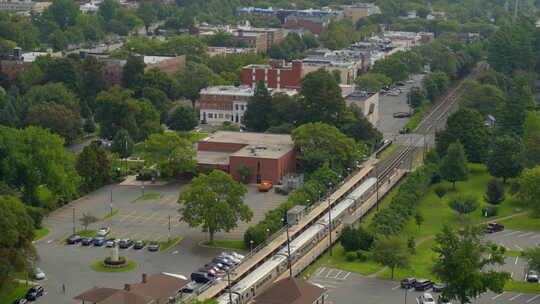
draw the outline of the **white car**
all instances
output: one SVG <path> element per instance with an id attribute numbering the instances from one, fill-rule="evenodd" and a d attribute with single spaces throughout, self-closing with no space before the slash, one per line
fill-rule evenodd
<path id="1" fill-rule="evenodd" d="M 241 260 L 232 255 L 227 253 L 228 252 L 225 252 L 221 254 L 221 257 L 223 257 L 229 260 L 233 263 L 235 264 L 239 264 L 241 261 Z"/>
<path id="2" fill-rule="evenodd" d="M 538 273 L 534 271 L 529 271 L 527 274 L 527 282 L 539 282 L 539 280 Z"/>
<path id="3" fill-rule="evenodd" d="M 44 272 L 39 268 L 35 268 L 34 273 L 34 278 L 38 280 L 42 280 L 46 278 L 46 276 Z"/>
<path id="4" fill-rule="evenodd" d="M 103 227 L 99 229 L 96 234 L 98 235 L 96 236 L 100 236 L 103 237 L 109 234 L 110 230 L 110 228 L 108 227 Z"/>
<path id="5" fill-rule="evenodd" d="M 433 297 L 430 293 L 424 293 L 423 295 L 419 297 L 419 304 L 435 304 L 435 301 Z"/>
<path id="6" fill-rule="evenodd" d="M 222 253 L 225 254 L 233 256 L 238 259 L 241 260 L 242 260 L 246 257 L 245 256 L 236 252 L 232 251 L 229 251 Z"/>

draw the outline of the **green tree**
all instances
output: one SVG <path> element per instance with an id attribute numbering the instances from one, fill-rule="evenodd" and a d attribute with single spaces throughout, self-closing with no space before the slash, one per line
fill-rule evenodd
<path id="1" fill-rule="evenodd" d="M 448 75 L 443 72 L 433 72 L 425 76 L 422 80 L 422 87 L 426 90 L 427 98 L 432 102 L 434 102 L 445 93 L 450 84 L 450 80 L 448 77 Z"/>
<path id="2" fill-rule="evenodd" d="M 180 87 L 176 80 L 168 75 L 164 72 L 158 68 L 153 68 L 140 76 L 139 83 L 144 87 L 149 87 L 158 89 L 165 93 L 169 99 L 174 100 L 179 96 L 180 92 Z M 141 91 L 140 87 L 137 91 Z"/>
<path id="3" fill-rule="evenodd" d="M 68 109 L 78 114 L 80 111 L 80 106 L 75 94 L 68 89 L 61 83 L 50 83 L 40 86 L 34 86 L 24 95 L 23 104 L 19 106 L 24 106 L 24 110 L 28 110 L 31 106 L 41 104 L 55 104 L 64 105 Z"/>
<path id="4" fill-rule="evenodd" d="M 499 204 L 503 201 L 505 200 L 505 194 L 504 189 L 502 184 L 498 179 L 494 178 L 488 182 L 488 183 L 486 187 L 486 192 L 484 198 L 485 201 L 493 205 L 495 205 Z"/>
<path id="5" fill-rule="evenodd" d="M 433 271 L 438 278 L 447 284 L 441 295 L 448 299 L 456 299 L 463 303 L 468 303 L 473 299 L 489 290 L 497 293 L 501 293 L 507 280 L 511 278 L 507 272 L 499 272 L 492 270 L 485 270 L 488 265 L 500 265 L 504 264 L 504 255 L 505 249 L 492 243 L 487 247 L 482 241 L 483 232 L 481 227 L 466 226 L 463 230 L 456 231 L 445 225 L 442 230 L 436 237 L 437 246 L 433 250 L 437 255 Z"/>
<path id="6" fill-rule="evenodd" d="M 367 153 L 367 149 L 365 145 L 356 143 L 353 139 L 349 138 L 342 133 L 335 127 L 322 123 L 309 123 L 301 126 L 292 131 L 292 137 L 295 147 L 300 151 L 299 160 L 302 166 L 307 172 L 311 172 L 320 167 L 327 161 L 332 169 L 341 170 L 351 167 Z"/>
<path id="7" fill-rule="evenodd" d="M 167 119 L 167 115 L 172 105 L 172 103 L 168 96 L 161 90 L 156 88 L 152 87 L 145 86 L 141 92 L 141 97 L 150 101 L 154 108 L 160 113 L 161 121 L 165 121 Z"/>
<path id="8" fill-rule="evenodd" d="M 127 131 L 123 129 L 120 129 L 116 134 L 114 138 L 113 137 L 113 142 L 111 146 L 111 151 L 117 153 L 122 158 L 126 158 L 130 156 L 133 152 L 134 148 L 134 143 L 132 139 Z"/>
<path id="9" fill-rule="evenodd" d="M 521 200 L 527 203 L 530 207 L 534 209 L 536 215 L 540 215 L 540 165 L 530 169 L 524 169 L 520 177 L 516 180 L 517 192 L 517 197 Z"/>
<path id="10" fill-rule="evenodd" d="M 425 89 L 423 88 L 416 87 L 412 87 L 408 93 L 407 94 L 408 102 L 411 107 L 416 108 L 417 108 L 423 105 L 427 99 L 427 93 Z"/>
<path id="11" fill-rule="evenodd" d="M 521 160 L 523 149 L 521 141 L 515 137 L 505 136 L 499 136 L 494 139 L 491 150 L 488 154 L 486 164 L 488 172 L 495 177 L 503 178 L 504 184 L 508 178 L 517 177 L 523 168 Z"/>
<path id="12" fill-rule="evenodd" d="M 180 193 L 179 202 L 182 206 L 179 211 L 182 219 L 192 227 L 197 227 L 202 226 L 203 231 L 209 233 L 209 238 L 210 242 L 214 242 L 214 236 L 216 232 L 224 231 L 228 232 L 237 227 L 239 221 L 247 222 L 252 219 L 253 213 L 243 201 L 243 198 L 247 191 L 246 187 L 234 181 L 232 177 L 223 171 L 217 170 L 213 170 L 209 175 L 201 174 L 197 177 L 193 179 L 188 188 Z"/>
<path id="13" fill-rule="evenodd" d="M 462 146 L 459 142 L 450 144 L 446 154 L 441 161 L 439 170 L 442 177 L 453 184 L 453 189 L 455 189 L 455 185 L 456 181 L 463 181 L 467 179 L 467 160 Z"/>
<path id="14" fill-rule="evenodd" d="M 361 226 L 356 229 L 350 226 L 346 226 L 343 231 L 342 235 L 340 237 L 340 242 L 341 244 L 347 252 L 361 250 L 370 250 L 375 240 L 374 236 L 366 230 Z"/>
<path id="15" fill-rule="evenodd" d="M 302 87 L 300 93 L 300 103 L 303 114 L 302 116 L 305 123 L 312 122 L 321 122 L 336 126 L 341 119 L 346 109 L 345 102 L 341 94 L 341 89 L 333 76 L 326 70 L 321 69 L 307 74 L 302 80 Z"/>
<path id="16" fill-rule="evenodd" d="M 110 164 L 106 152 L 95 143 L 92 143 L 84 148 L 77 158 L 76 168 L 78 173 L 82 179 L 81 189 L 85 192 L 89 192 L 98 188 L 108 183 L 110 178 L 109 174 L 110 170 Z"/>
<path id="17" fill-rule="evenodd" d="M 540 164 L 540 112 L 536 111 L 532 111 L 527 113 L 523 128 L 524 130 L 523 140 L 524 144 L 524 160 L 527 167 L 533 167 Z"/>
<path id="18" fill-rule="evenodd" d="M 407 70 L 409 74 L 417 74 L 424 70 L 424 61 L 423 57 L 418 54 L 411 51 L 399 51 L 391 55 L 391 57 L 399 59 L 402 62 L 407 66 Z"/>
<path id="19" fill-rule="evenodd" d="M 356 140 L 357 142 L 364 143 L 369 146 L 371 151 L 374 151 L 375 147 L 379 144 L 382 139 L 382 133 L 377 130 L 365 117 L 362 110 L 357 105 L 353 103 L 347 107 L 347 111 L 344 115 L 339 127 L 341 131 L 346 135 Z"/>
<path id="20" fill-rule="evenodd" d="M 540 270 L 540 248 L 530 248 L 525 250 L 524 254 L 523 254 L 527 260 L 529 270 L 533 270 L 539 272 Z"/>
<path id="21" fill-rule="evenodd" d="M 51 5 L 43 12 L 43 18 L 50 21 L 55 22 L 58 26 L 64 30 L 69 26 L 74 25 L 76 19 L 80 12 L 78 4 L 73 1 L 69 0 L 53 0 Z"/>
<path id="22" fill-rule="evenodd" d="M 120 7 L 120 5 L 118 1 L 114 0 L 103 0 L 99 5 L 98 15 L 102 17 L 105 21 L 109 21 L 117 17 L 117 11 Z"/>
<path id="23" fill-rule="evenodd" d="M 391 84 L 392 80 L 384 74 L 373 73 L 369 73 L 359 76 L 355 81 L 356 87 L 358 90 L 370 92 L 374 92 L 374 93 L 378 92 L 385 87 Z"/>
<path id="24" fill-rule="evenodd" d="M 191 141 L 181 137 L 175 132 L 167 132 L 163 134 L 153 134 L 144 142 L 143 157 L 149 165 L 157 164 L 159 170 L 166 176 L 176 176 L 183 173 L 192 172 L 195 168 L 195 162 L 193 159 L 195 155 Z"/>
<path id="25" fill-rule="evenodd" d="M 512 86 L 504 104 L 498 114 L 497 119 L 497 125 L 501 131 L 507 134 L 513 134 L 521 136 L 523 135 L 523 129 L 527 111 L 533 110 L 535 106 L 535 102 L 531 90 L 524 82 L 524 80 L 514 78 Z"/>
<path id="26" fill-rule="evenodd" d="M 390 57 L 388 58 L 376 61 L 371 72 L 385 75 L 393 81 L 393 82 L 400 81 L 407 79 L 408 75 L 408 69 L 407 65 L 397 58 Z"/>
<path id="27" fill-rule="evenodd" d="M 531 33 L 535 31 L 531 28 L 527 29 L 523 22 L 518 22 L 512 25 L 507 25 L 498 29 L 488 45 L 488 63 L 496 70 L 510 75 L 513 71 L 520 70 L 530 70 L 533 65 L 532 59 L 534 58 L 533 53 L 532 37 Z"/>
<path id="28" fill-rule="evenodd" d="M 86 119 L 83 125 L 83 131 L 86 133 L 90 133 L 90 134 L 95 132 L 96 131 L 96 127 L 94 122 L 93 119 L 89 118 L 90 119 Z"/>
<path id="29" fill-rule="evenodd" d="M 240 178 L 241 178 L 243 183 L 246 184 L 248 183 L 253 175 L 253 173 L 251 169 L 246 165 L 245 164 L 241 164 L 237 169 L 236 172 Z"/>
<path id="30" fill-rule="evenodd" d="M 139 7 L 136 12 L 139 18 L 143 20 L 147 34 L 149 32 L 149 28 L 152 24 L 153 23 L 157 21 L 157 12 L 153 5 L 151 1 L 145 1 L 140 4 Z"/>
<path id="31" fill-rule="evenodd" d="M 478 208 L 479 205 L 477 197 L 476 197 L 472 195 L 457 195 L 453 197 L 452 197 L 449 202 L 449 207 L 460 214 L 462 216 L 470 213 L 474 211 Z"/>
<path id="32" fill-rule="evenodd" d="M 83 99 L 87 101 L 91 109 L 95 109 L 95 99 L 98 93 L 105 89 L 105 81 L 103 77 L 103 63 L 97 60 L 97 58 L 93 56 L 87 56 L 82 62 L 80 66 L 81 82 L 79 86 L 80 90 L 79 96 Z"/>
<path id="33" fill-rule="evenodd" d="M 248 104 L 247 110 L 244 114 L 242 122 L 247 128 L 256 132 L 264 132 L 269 126 L 269 116 L 272 110 L 272 97 L 266 87 L 264 82 L 260 81 L 257 85 L 255 89 L 254 95 L 249 99 Z"/>
<path id="34" fill-rule="evenodd" d="M 496 115 L 497 110 L 503 105 L 505 96 L 503 91 L 493 85 L 487 84 L 481 84 L 475 81 L 467 81 L 465 84 L 465 89 L 463 94 L 461 98 L 463 103 L 463 104 L 476 110 L 481 114 L 485 116 L 489 114 Z"/>
<path id="35" fill-rule="evenodd" d="M 2 232 L 0 239 L 0 290 L 3 293 L 9 292 L 12 287 L 13 280 L 16 278 L 16 273 L 26 272 L 30 271 L 34 262 L 38 259 L 38 255 L 32 243 L 34 236 L 34 226 L 32 218 L 30 218 L 24 205 L 15 197 L 4 195 L 0 195 L 0 217 L 3 219 L 0 222 L 0 228 Z"/>
<path id="36" fill-rule="evenodd" d="M 423 223 L 425 220 L 425 219 L 422 213 L 420 212 L 416 212 L 415 215 L 415 221 L 419 229 L 420 229 L 420 227 Z"/>
<path id="37" fill-rule="evenodd" d="M 212 71 L 207 67 L 205 65 L 191 62 L 188 61 L 186 68 L 182 71 L 176 74 L 177 79 L 179 84 L 180 95 L 191 101 L 194 108 L 196 102 L 199 98 L 199 94 L 202 89 L 212 85 L 216 85 L 216 77 Z"/>
<path id="38" fill-rule="evenodd" d="M 89 213 L 83 213 L 82 217 L 79 218 L 79 220 L 81 224 L 84 228 L 86 230 L 88 230 L 88 226 L 94 223 L 98 222 L 98 218 L 97 218 Z"/>
<path id="39" fill-rule="evenodd" d="M 301 115 L 300 105 L 298 99 L 294 96 L 290 96 L 284 93 L 277 93 L 272 96 L 271 109 L 269 116 L 268 114 L 269 125 L 273 127 L 277 127 L 285 124 L 292 125 L 294 129 L 294 127 L 300 119 Z"/>
<path id="40" fill-rule="evenodd" d="M 56 82 L 61 83 L 70 90 L 76 92 L 79 88 L 80 79 L 80 75 L 77 70 L 77 65 L 75 61 L 69 57 L 57 58 L 48 58 L 49 61 L 43 70 L 44 74 L 45 82 Z"/>
<path id="41" fill-rule="evenodd" d="M 187 131 L 191 130 L 196 127 L 198 123 L 198 119 L 195 112 L 191 107 L 183 105 L 179 105 L 169 117 L 167 121 L 167 125 L 172 129 L 178 131 Z"/>
<path id="42" fill-rule="evenodd" d="M 64 138 L 68 144 L 73 142 L 76 139 L 81 136 L 83 132 L 82 127 L 82 120 L 78 113 L 76 113 L 62 105 L 56 104 L 38 104 L 29 108 L 26 118 L 23 123 L 24 126 L 39 126 L 43 128 L 48 129 Z"/>
<path id="43" fill-rule="evenodd" d="M 372 250 L 372 254 L 373 260 L 377 262 L 390 268 L 391 270 L 391 278 L 394 279 L 394 272 L 396 268 L 405 268 L 409 267 L 410 252 L 404 242 L 397 238 L 393 237 L 389 238 L 385 237 L 381 237 L 375 242 Z"/>
<path id="44" fill-rule="evenodd" d="M 146 65 L 141 57 L 137 56 L 130 56 L 127 60 L 123 68 L 122 73 L 122 86 L 126 88 L 133 89 L 137 88 L 139 86 L 141 77 L 144 75 L 144 69 Z"/>

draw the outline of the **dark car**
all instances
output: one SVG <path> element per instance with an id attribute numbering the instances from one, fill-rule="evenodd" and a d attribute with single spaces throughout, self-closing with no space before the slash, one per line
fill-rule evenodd
<path id="1" fill-rule="evenodd" d="M 434 283 L 433 281 L 426 279 L 417 279 L 414 285 L 415 290 L 418 291 L 424 291 L 429 289 L 433 287 Z"/>
<path id="2" fill-rule="evenodd" d="M 215 263 L 220 263 L 229 267 L 231 267 L 235 264 L 233 262 L 226 258 L 219 256 L 221 257 L 216 257 L 211 261 Z"/>
<path id="3" fill-rule="evenodd" d="M 405 278 L 401 281 L 400 286 L 401 284 L 401 288 L 405 288 L 408 289 L 413 288 L 416 281 L 416 279 L 414 278 Z"/>
<path id="4" fill-rule="evenodd" d="M 143 247 L 147 244 L 143 241 L 139 241 L 135 242 L 135 243 L 133 248 L 136 249 L 140 249 L 145 248 Z"/>
<path id="5" fill-rule="evenodd" d="M 207 268 L 203 267 L 202 267 L 197 270 L 197 271 L 202 273 L 206 273 L 209 277 L 214 278 L 218 277 L 217 276 L 217 272 L 212 269 Z"/>
<path id="6" fill-rule="evenodd" d="M 28 302 L 25 298 L 21 298 L 21 299 L 16 300 L 13 302 L 11 303 L 14 304 L 27 304 Z"/>
<path id="7" fill-rule="evenodd" d="M 193 293 L 193 291 L 197 288 L 198 284 L 196 282 L 192 281 L 183 287 L 181 291 L 183 292 L 181 293 Z"/>
<path id="8" fill-rule="evenodd" d="M 406 112 L 397 112 L 393 114 L 393 117 L 396 118 L 403 118 L 410 117 L 410 113 Z"/>
<path id="9" fill-rule="evenodd" d="M 206 273 L 200 272 L 195 272 L 191 274 L 191 279 L 196 282 L 205 284 L 211 281 L 212 280 Z"/>
<path id="10" fill-rule="evenodd" d="M 212 265 L 208 266 L 206 265 L 203 267 L 201 268 L 212 270 L 218 274 L 218 275 L 226 273 L 225 272 L 225 271 L 221 269 L 216 266 L 210 266 Z"/>
<path id="11" fill-rule="evenodd" d="M 433 285 L 432 290 L 434 292 L 442 292 L 446 286 L 446 284 L 444 283 L 437 283 Z"/>
<path id="12" fill-rule="evenodd" d="M 129 239 L 122 239 L 124 240 L 120 240 L 119 244 L 119 248 L 124 249 L 126 249 L 132 246 L 133 245 L 133 241 Z"/>
<path id="13" fill-rule="evenodd" d="M 72 235 L 72 236 L 68 238 L 67 243 L 68 244 L 74 244 L 78 243 L 83 239 L 78 235 Z"/>
<path id="14" fill-rule="evenodd" d="M 149 251 L 158 251 L 160 247 L 160 244 L 157 242 L 150 242 L 147 247 Z"/>
<path id="15" fill-rule="evenodd" d="M 39 297 L 43 296 L 44 292 L 44 288 L 43 287 L 39 285 L 35 285 L 29 290 L 28 291 L 26 295 L 26 299 L 29 301 L 34 301 Z"/>
<path id="16" fill-rule="evenodd" d="M 93 242 L 93 238 L 91 237 L 86 237 L 88 238 L 84 238 L 81 240 L 81 244 L 84 246 L 90 246 Z"/>
<path id="17" fill-rule="evenodd" d="M 504 226 L 505 225 L 493 222 L 492 223 L 488 223 L 486 227 L 486 232 L 490 233 L 502 231 L 504 230 Z"/>
<path id="18" fill-rule="evenodd" d="M 100 237 L 93 239 L 93 245 L 99 247 L 103 246 L 106 243 L 107 239 Z"/>

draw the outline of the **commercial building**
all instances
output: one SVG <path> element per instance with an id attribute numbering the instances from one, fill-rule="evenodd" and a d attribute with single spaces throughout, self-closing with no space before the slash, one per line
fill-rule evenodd
<path id="1" fill-rule="evenodd" d="M 106 304 L 149 304 L 164 303 L 162 304 L 176 303 L 180 297 L 182 288 L 190 282 L 177 275 L 164 273 L 156 273 L 148 275 L 143 272 L 141 283 L 129 284 L 125 284 L 124 289 L 117 289 L 105 287 L 95 287 L 73 298 L 83 303 Z"/>
<path id="2" fill-rule="evenodd" d="M 349 85 L 353 84 L 360 69 L 361 72 L 364 57 L 361 53 L 350 50 L 338 50 L 334 51 L 328 50 L 318 50 L 310 53 L 309 52 L 307 57 L 302 60 L 303 64 L 303 76 L 318 69 L 322 68 L 330 72 L 337 71 L 340 73 L 340 84 Z"/>
<path id="3" fill-rule="evenodd" d="M 316 9 L 295 10 L 291 9 L 273 9 L 272 7 L 264 8 L 247 7 L 245 8 L 240 8 L 236 9 L 235 14 L 238 16 L 250 16 L 273 17 L 277 17 L 281 22 L 285 22 L 285 20 L 289 15 L 306 16 L 326 17 L 335 18 L 341 18 L 343 15 L 343 11 L 339 10 L 325 9 L 320 10 Z"/>
<path id="4" fill-rule="evenodd" d="M 354 25 L 361 18 L 362 18 L 377 14 L 381 14 L 379 7 L 372 3 L 356 3 L 358 4 L 342 6 L 344 10 L 344 16 L 352 19 Z"/>
<path id="5" fill-rule="evenodd" d="M 243 132 L 219 131 L 203 139 L 197 143 L 197 162 L 199 166 L 220 169 L 232 175 L 235 179 L 240 181 L 241 177 L 238 175 L 237 171 L 240 166 L 246 166 L 250 169 L 252 176 L 249 183 L 260 183 L 261 180 L 272 180 L 273 183 L 277 184 L 287 175 L 296 171 L 296 153 L 292 139 L 290 135 Z"/>
<path id="6" fill-rule="evenodd" d="M 244 67 L 242 71 L 242 84 L 252 87 L 262 80 L 268 88 L 277 89 L 300 90 L 301 86 L 300 82 L 303 76 L 303 66 L 302 61 L 296 60 L 290 64 L 286 64 L 283 60 L 278 60 L 266 65 L 264 64 L 254 64 Z"/>
<path id="7" fill-rule="evenodd" d="M 186 55 L 181 55 L 179 56 L 144 56 L 143 59 L 146 65 L 145 72 L 153 68 L 157 68 L 169 75 L 172 75 L 184 69 L 186 65 Z"/>
<path id="8" fill-rule="evenodd" d="M 194 34 L 205 36 L 213 35 L 220 31 L 230 33 L 233 39 L 241 44 L 243 44 L 247 47 L 254 48 L 259 52 L 266 52 L 272 45 L 281 41 L 284 37 L 284 31 L 280 28 L 260 28 L 252 27 L 248 20 L 244 25 L 218 25 L 216 26 L 205 24 L 200 25 L 194 29 Z"/>
<path id="9" fill-rule="evenodd" d="M 294 14 L 286 17 L 285 22 L 283 26 L 286 29 L 297 30 L 301 30 L 308 31 L 316 35 L 320 35 L 324 28 L 334 17 L 328 16 L 299 15 Z"/>
<path id="10" fill-rule="evenodd" d="M 284 304 L 325 304 L 325 289 L 312 284 L 306 281 L 292 277 L 288 277 L 272 284 L 269 288 L 262 293 L 256 296 L 253 301 L 253 304 L 277 304 L 275 303 Z"/>
<path id="11" fill-rule="evenodd" d="M 255 53 L 257 49 L 253 48 L 243 48 L 223 47 L 215 47 L 209 46 L 207 49 L 207 54 L 211 57 L 218 55 L 225 55 L 223 56 L 234 54 L 244 54 Z"/>
<path id="12" fill-rule="evenodd" d="M 372 125 L 376 127 L 379 121 L 379 93 L 368 92 L 364 92 L 354 91 L 345 98 L 347 105 L 354 104 L 359 107 L 366 118 Z"/>
<path id="13" fill-rule="evenodd" d="M 36 3 L 30 0 L 0 0 L 0 10 L 3 10 L 11 12 L 29 11 L 33 10 L 34 7 Z"/>
<path id="14" fill-rule="evenodd" d="M 213 86 L 201 90 L 199 99 L 200 119 L 202 122 L 211 123 L 222 123 L 226 121 L 230 121 L 236 123 L 241 123 L 245 112 L 247 110 L 249 98 L 254 95 L 254 88 L 247 86 L 241 86 L 237 87 L 233 86 Z M 297 94 L 295 90 L 271 90 L 271 94 L 280 93 L 291 95 Z"/>

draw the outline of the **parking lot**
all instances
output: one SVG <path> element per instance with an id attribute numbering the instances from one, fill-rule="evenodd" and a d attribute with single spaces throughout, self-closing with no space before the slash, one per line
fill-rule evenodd
<path id="1" fill-rule="evenodd" d="M 402 289 L 398 281 L 375 279 L 341 270 L 322 267 L 314 272 L 309 281 L 324 286 L 328 291 L 328 303 L 341 304 L 368 304 L 395 303 L 418 304 L 417 298 L 425 292 L 418 292 L 413 289 Z M 540 303 L 540 294 L 530 294 L 511 292 L 504 292 L 500 294 L 487 293 L 472 301 L 473 304 L 503 303 L 522 304 L 535 304 Z M 437 298 L 438 294 L 428 290 L 434 297 Z"/>
<path id="2" fill-rule="evenodd" d="M 508 229 L 503 231 L 489 234 L 486 235 L 485 239 L 492 241 L 496 243 L 505 246 L 509 250 L 516 250 L 521 251 L 527 249 L 527 248 L 540 247 L 540 232 L 535 232 L 512 230 Z"/>
<path id="3" fill-rule="evenodd" d="M 143 193 L 140 186 L 107 186 L 88 195 L 57 211 L 44 220 L 44 226 L 50 230 L 50 234 L 35 243 L 41 259 L 38 265 L 47 274 L 47 279 L 41 283 L 47 289 L 47 295 L 39 299 L 37 303 L 77 303 L 73 297 L 95 286 L 122 288 L 124 283 L 139 281 L 142 273 L 165 272 L 181 274 L 188 277 L 194 270 L 208 262 L 223 250 L 198 246 L 200 242 L 207 239 L 207 234 L 202 232 L 200 228 L 191 228 L 185 223 L 180 222 L 178 210 L 180 206 L 177 202 L 179 192 L 186 186 L 178 183 L 157 186 L 145 185 L 144 193 L 157 193 L 159 198 L 133 202 Z M 137 251 L 132 247 L 128 249 L 121 249 L 119 254 L 140 264 L 138 268 L 130 272 L 104 273 L 95 271 L 90 268 L 91 264 L 110 255 L 110 248 L 78 245 L 66 245 L 61 242 L 73 232 L 73 226 L 78 231 L 82 229 L 79 220 L 83 213 L 89 213 L 100 218 L 110 213 L 111 191 L 113 210 L 119 210 L 118 214 L 90 226 L 89 229 L 97 229 L 103 226 L 111 227 L 110 237 L 161 241 L 168 240 L 169 216 L 171 217 L 171 238 L 179 237 L 183 239 L 180 243 L 164 252 L 150 252 L 145 248 Z M 252 223 L 264 218 L 264 213 L 285 201 L 287 197 L 270 192 L 266 193 L 259 193 L 254 186 L 248 186 L 249 190 L 245 198 L 246 203 L 252 208 L 254 215 L 251 223 L 241 225 L 230 233 L 217 233 L 215 239 L 242 239 L 245 229 Z M 66 295 L 60 292 L 62 284 L 66 284 Z"/>

